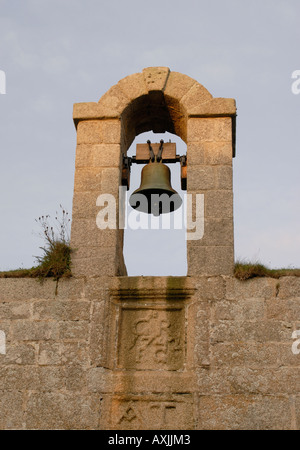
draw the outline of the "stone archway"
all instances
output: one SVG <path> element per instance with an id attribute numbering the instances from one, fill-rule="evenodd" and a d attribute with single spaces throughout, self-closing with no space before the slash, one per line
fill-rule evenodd
<path id="1" fill-rule="evenodd" d="M 119 204 L 119 187 L 121 183 L 122 156 L 126 153 L 135 136 L 145 131 L 163 132 L 168 131 L 176 134 L 186 142 L 188 163 L 187 188 L 190 194 L 205 193 L 205 236 L 199 241 L 187 242 L 188 275 L 212 275 L 233 273 L 233 206 L 232 183 L 232 157 L 234 153 L 236 107 L 233 99 L 214 98 L 201 84 L 187 76 L 173 71 L 165 67 L 145 68 L 141 73 L 131 75 L 121 80 L 100 98 L 98 103 L 82 103 L 74 105 L 74 120 L 77 131 L 76 161 L 71 242 L 72 247 L 76 249 L 73 259 L 73 271 L 75 275 L 109 276 L 127 275 L 123 257 L 123 230 L 118 227 L 118 210 L 116 214 L 116 229 L 99 230 L 96 225 L 96 218 L 99 208 L 96 204 L 99 194 L 111 194 Z"/>

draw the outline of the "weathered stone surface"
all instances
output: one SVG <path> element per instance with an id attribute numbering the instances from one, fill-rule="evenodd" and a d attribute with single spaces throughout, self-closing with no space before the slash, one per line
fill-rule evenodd
<path id="1" fill-rule="evenodd" d="M 55 283 L 51 280 L 46 280 L 41 284 L 38 279 L 28 279 L 6 278 L 0 278 L 0 302 L 15 301 L 20 301 L 24 302 L 28 300 L 35 299 L 55 299 Z"/>
<path id="2" fill-rule="evenodd" d="M 22 320 L 12 322 L 12 332 L 13 340 L 20 341 L 29 341 L 52 340 L 56 340 L 58 337 L 58 323 L 55 321 L 42 321 Z"/>
<path id="3" fill-rule="evenodd" d="M 162 90 L 162 92 L 165 88 L 170 71 L 170 69 L 166 67 L 151 67 L 143 69 L 143 72 L 144 78 L 148 91 L 158 91 Z"/>
<path id="4" fill-rule="evenodd" d="M 137 73 L 128 76 L 122 79 L 118 82 L 118 86 L 121 90 L 121 91 L 125 93 L 127 98 L 131 101 L 136 99 L 142 96 L 147 94 L 148 92 L 144 77 L 142 73 Z"/>
<path id="5" fill-rule="evenodd" d="M 78 144 L 76 150 L 76 155 L 75 166 L 76 170 L 80 168 L 95 167 L 93 168 L 112 167 L 119 167 L 121 160 L 121 152 L 120 145 L 116 144 Z"/>
<path id="6" fill-rule="evenodd" d="M 47 319 L 51 320 L 69 320 L 74 321 L 85 320 L 89 320 L 90 316 L 90 304 L 88 301 L 78 300 L 80 301 L 72 300 L 74 301 L 62 300 L 56 300 L 50 303 L 50 302 L 44 300 L 42 301 L 35 301 L 33 304 L 33 318 L 36 320 L 43 320 Z"/>
<path id="7" fill-rule="evenodd" d="M 26 319 L 30 318 L 31 314 L 31 305 L 27 303 L 23 302 L 9 302 L 3 303 L 5 302 L 1 303 L 0 304 L 0 319 L 1 321 L 7 319 L 13 320 L 14 319 Z"/>
<path id="8" fill-rule="evenodd" d="M 29 429 L 49 429 L 53 430 L 58 429 L 62 430 L 83 429 L 97 429 L 98 423 L 100 404 L 98 396 L 88 395 L 90 396 L 78 396 L 76 393 L 72 394 L 56 393 L 47 392 L 43 393 L 32 393 L 27 402 L 27 410 L 25 415 L 26 427 Z"/>
<path id="9" fill-rule="evenodd" d="M 236 103 L 234 99 L 212 98 L 211 100 L 204 103 L 199 102 L 193 106 L 191 105 L 189 109 L 189 114 L 191 117 L 194 116 L 233 116 L 233 118 L 236 114 Z"/>
<path id="10" fill-rule="evenodd" d="M 217 187 L 214 168 L 210 166 L 191 166 L 187 165 L 187 185 L 188 191 L 202 191 L 216 189 Z"/>
<path id="11" fill-rule="evenodd" d="M 73 220 L 80 219 L 91 219 L 95 220 L 100 208 L 96 206 L 97 197 L 101 194 L 101 190 L 97 191 L 85 192 L 75 192 L 73 199 Z M 75 248 L 76 250 L 76 246 L 72 246 Z"/>
<path id="12" fill-rule="evenodd" d="M 281 277 L 278 283 L 279 283 L 279 297 L 282 298 L 290 298 L 288 297 L 300 298 L 300 277 Z"/>
<path id="13" fill-rule="evenodd" d="M 181 100 L 181 102 L 187 112 L 189 116 L 193 110 L 200 105 L 204 104 L 212 99 L 212 96 L 205 87 L 196 82 L 183 97 Z"/>
<path id="14" fill-rule="evenodd" d="M 276 279 L 264 278 L 251 279 L 244 282 L 233 277 L 226 280 L 226 299 L 238 300 L 242 298 L 274 298 L 276 294 L 276 285 L 278 282 Z"/>
<path id="15" fill-rule="evenodd" d="M 122 311 L 120 332 L 118 342 L 119 340 L 117 367 L 122 368 L 140 370 L 176 370 L 183 369 L 185 354 L 184 344 L 185 340 L 184 329 L 184 317 L 183 310 L 179 309 L 157 309 L 133 308 L 127 309 L 123 308 Z"/>
<path id="16" fill-rule="evenodd" d="M 132 430 L 143 429 L 174 429 L 185 430 L 194 428 L 193 405 L 193 395 L 185 394 L 178 396 L 174 395 L 166 395 L 114 396 L 111 401 L 111 409 L 109 425 L 110 429 Z"/>
<path id="17" fill-rule="evenodd" d="M 265 304 L 263 299 L 240 299 L 240 301 L 230 301 L 222 300 L 224 301 L 215 302 L 212 308 L 213 317 L 215 321 L 220 320 L 232 320 L 236 321 L 241 320 L 257 320 L 264 317 L 265 309 Z"/>
<path id="18" fill-rule="evenodd" d="M 300 316 L 300 297 L 298 298 L 272 298 L 266 300 L 266 314 L 268 319 L 278 319 L 293 322 L 299 320 Z"/>
<path id="19" fill-rule="evenodd" d="M 118 120 L 108 119 L 110 120 L 83 120 L 78 123 L 77 132 L 77 144 L 99 144 L 103 143 L 108 144 L 119 144 L 121 139 L 121 130 L 120 121 Z"/>
<path id="20" fill-rule="evenodd" d="M 287 341 L 291 338 L 292 330 L 292 323 L 281 321 L 268 321 L 258 320 L 254 321 L 246 320 L 238 320 L 232 321 L 224 320 L 214 321 L 211 327 L 211 333 L 210 335 L 211 343 L 224 342 L 246 342 L 250 341 L 261 342 L 274 342 Z"/>
<path id="21" fill-rule="evenodd" d="M 0 430 L 21 430 L 23 427 L 23 393 L 15 391 L 14 392 L 0 391 Z"/>
<path id="22" fill-rule="evenodd" d="M 189 142 L 226 142 L 228 143 L 232 141 L 232 124 L 230 118 L 189 118 L 187 125 L 187 134 Z"/>
<path id="23" fill-rule="evenodd" d="M 200 396 L 199 403 L 200 419 L 198 425 L 198 429 L 223 430 L 249 430 L 288 430 L 291 426 L 291 414 L 289 400 L 286 396 L 273 396 L 269 397 L 248 395 L 237 395 L 233 396 L 213 397 L 215 396 Z"/>
<path id="24" fill-rule="evenodd" d="M 234 266 L 234 255 L 232 246 L 199 246 L 193 245 L 188 248 L 188 275 L 191 276 L 199 274 L 201 272 L 207 276 L 228 275 L 232 275 Z"/>
<path id="25" fill-rule="evenodd" d="M 93 168 L 78 168 L 75 173 L 74 187 L 74 191 L 83 192 L 88 192 L 95 191 L 99 194 L 101 191 L 101 169 Z"/>
<path id="26" fill-rule="evenodd" d="M 208 219 L 213 218 L 217 219 L 226 218 L 233 218 L 233 195 L 231 190 L 212 190 L 205 193 L 205 218 Z"/>
<path id="27" fill-rule="evenodd" d="M 34 365 L 36 362 L 36 344 L 28 343 L 15 343 L 7 342 L 6 349 L 6 354 L 0 354 L 0 365 L 18 364 L 19 365 Z M 2 329 L 2 324 L 0 324 L 0 328 Z"/>
<path id="28" fill-rule="evenodd" d="M 194 142 L 188 143 L 187 148 L 188 165 L 201 165 L 201 164 L 213 166 L 218 165 L 223 165 L 232 166 L 232 144 L 225 142 L 205 142 Z"/>

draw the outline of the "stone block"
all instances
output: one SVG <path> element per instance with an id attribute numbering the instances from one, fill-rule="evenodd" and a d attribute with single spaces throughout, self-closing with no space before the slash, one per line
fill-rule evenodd
<path id="1" fill-rule="evenodd" d="M 232 167 L 228 165 L 228 166 L 225 165 L 215 166 L 215 181 L 216 189 L 221 190 L 232 190 L 233 188 L 233 180 Z"/>
<path id="2" fill-rule="evenodd" d="M 205 218 L 207 219 L 214 218 L 218 219 L 225 218 L 233 218 L 233 195 L 232 190 L 214 190 L 205 192 Z"/>
<path id="3" fill-rule="evenodd" d="M 52 279 L 44 280 L 42 284 L 38 279 L 2 278 L 0 278 L 0 302 L 16 301 L 20 301 L 25 302 L 28 306 L 28 310 L 30 310 L 30 302 L 27 300 L 38 299 L 55 299 L 55 284 Z"/>
<path id="4" fill-rule="evenodd" d="M 286 396 L 265 396 L 243 395 L 231 395 L 229 396 L 201 396 L 199 399 L 199 406 L 200 418 L 198 426 L 199 429 L 214 430 L 289 430 L 291 426 L 291 412 L 289 400 Z"/>
<path id="5" fill-rule="evenodd" d="M 98 103 L 98 107 L 101 112 L 101 116 L 108 118 L 114 117 L 118 118 L 129 103 L 129 99 L 127 95 L 125 95 L 118 82 L 118 84 L 111 87 L 100 99 Z"/>
<path id="6" fill-rule="evenodd" d="M 211 353 L 212 365 L 214 368 L 227 367 L 228 369 L 236 367 L 248 367 L 256 369 L 260 369 L 268 367 L 278 367 L 283 363 L 282 352 L 282 344 L 278 343 L 266 343 L 262 342 L 258 343 L 254 342 L 234 342 L 226 343 L 222 342 L 212 345 L 210 349 Z M 289 348 L 284 347 L 287 354 L 290 349 L 290 345 Z"/>
<path id="7" fill-rule="evenodd" d="M 170 71 L 170 69 L 166 67 L 150 67 L 143 69 L 143 74 L 146 85 L 148 92 L 153 91 L 164 91 Z"/>
<path id="8" fill-rule="evenodd" d="M 12 334 L 14 341 L 27 341 L 56 340 L 58 337 L 58 326 L 57 322 L 53 321 L 53 322 L 42 320 L 44 321 L 20 320 L 12 322 Z"/>
<path id="9" fill-rule="evenodd" d="M 121 150 L 119 144 L 79 144 L 76 148 L 76 158 L 75 165 L 76 169 L 80 168 L 95 167 L 93 168 L 106 167 L 120 167 L 121 161 Z"/>
<path id="10" fill-rule="evenodd" d="M 187 147 L 187 151 L 188 165 L 201 165 L 216 166 L 214 165 L 231 166 L 232 164 L 232 156 L 233 152 L 232 147 L 232 143 L 228 142 L 209 142 L 203 141 L 201 142 L 194 142 L 188 143 Z"/>
<path id="11" fill-rule="evenodd" d="M 196 302 L 188 305 L 187 321 L 188 325 L 187 330 L 187 360 L 186 365 L 188 369 L 200 366 L 210 366 L 209 334 L 209 328 L 210 310 L 208 302 Z"/>
<path id="12" fill-rule="evenodd" d="M 230 301 L 224 300 L 216 302 L 212 305 L 213 311 L 213 320 L 247 320 L 260 321 L 264 317 L 265 311 L 265 307 L 264 300 L 260 298 L 261 299 L 241 299 L 238 301 Z"/>
<path id="13" fill-rule="evenodd" d="M 233 247 L 229 246 L 225 247 L 221 246 L 216 246 L 206 247 L 199 245 L 188 245 L 187 251 L 188 257 L 188 276 L 196 276 L 205 275 L 211 277 L 211 276 L 226 275 L 232 275 L 233 271 L 234 261 Z"/>
<path id="14" fill-rule="evenodd" d="M 269 278 L 259 278 L 251 279 L 246 281 L 242 281 L 233 277 L 226 279 L 226 298 L 230 300 L 236 300 L 254 298 L 274 298 L 276 295 L 276 285 L 278 282 L 278 280 Z"/>
<path id="15" fill-rule="evenodd" d="M 97 429 L 98 425 L 100 404 L 99 397 L 94 395 L 79 395 L 76 393 L 56 393 L 52 392 L 38 393 L 32 392 L 28 398 L 25 416 L 26 429 L 74 430 L 75 429 Z"/>
<path id="16" fill-rule="evenodd" d="M 189 92 L 189 91 L 194 85 L 199 84 L 195 80 L 191 78 L 186 75 L 176 72 L 170 72 L 164 93 L 166 98 L 171 97 L 169 98 L 175 99 L 178 101 Z"/>
<path id="17" fill-rule="evenodd" d="M 23 430 L 23 407 L 24 397 L 23 393 L 15 390 L 11 392 L 4 391 L 0 391 L 0 430 Z"/>
<path id="18" fill-rule="evenodd" d="M 39 373 L 37 368 L 33 366 L 26 366 L 14 365 L 12 366 L 5 366 L 7 367 L 0 366 L 0 391 L 4 390 L 7 391 L 11 390 L 16 392 L 17 391 L 34 390 L 38 389 L 40 384 Z"/>
<path id="19" fill-rule="evenodd" d="M 90 168 L 78 168 L 75 172 L 74 188 L 74 192 L 88 192 L 95 191 L 99 194 L 101 191 L 101 169 L 97 168 L 93 168 L 89 167 Z"/>
<path id="20" fill-rule="evenodd" d="M 76 170 L 80 168 L 84 168 L 93 167 L 93 149 L 98 145 L 94 144 L 78 144 L 76 147 L 75 168 L 75 176 L 76 174 Z"/>
<path id="21" fill-rule="evenodd" d="M 121 140 L 121 127 L 119 119 L 109 119 L 107 120 L 84 120 L 79 122 L 77 128 L 77 144 L 99 144 L 103 143 L 108 144 L 120 144 Z"/>
<path id="22" fill-rule="evenodd" d="M 109 327 L 111 318 L 108 313 L 113 311 L 109 310 L 107 302 L 103 301 L 97 301 L 93 302 L 93 306 L 91 318 L 90 346 L 90 356 L 92 365 L 97 366 L 108 366 L 108 358 L 110 351 L 109 343 L 110 341 L 110 331 Z"/>
<path id="23" fill-rule="evenodd" d="M 98 228 L 96 223 L 96 219 L 87 219 L 83 218 L 78 218 L 72 222 L 71 235 L 71 243 L 72 247 L 77 249 L 77 251 L 82 247 L 101 246 L 101 234 L 104 232 Z"/>
<path id="24" fill-rule="evenodd" d="M 144 95 L 148 95 L 148 90 L 147 90 L 143 74 L 141 73 L 137 73 L 128 76 L 122 79 L 118 82 L 118 86 L 122 92 L 124 92 L 129 101 L 132 101 Z"/>
<path id="25" fill-rule="evenodd" d="M 282 298 L 287 298 L 291 297 L 296 298 L 300 298 L 300 277 L 281 277 L 279 281 L 277 281 L 277 283 L 279 282 L 279 297 Z"/>
<path id="26" fill-rule="evenodd" d="M 121 159 L 122 155 L 120 145 L 118 144 L 101 144 L 93 146 L 92 154 L 93 158 L 92 161 L 94 167 L 115 167 L 119 169 L 121 165 Z"/>
<path id="27" fill-rule="evenodd" d="M 43 366 L 56 365 L 60 365 L 61 363 L 60 348 L 60 344 L 59 343 L 51 342 L 44 342 L 39 345 L 38 364 Z"/>
<path id="28" fill-rule="evenodd" d="M 34 344 L 21 344 L 17 343 L 7 342 L 6 347 L 6 354 L 0 354 L 0 365 L 4 365 L 3 366 L 12 364 L 23 365 L 32 365 L 36 363 L 36 349 Z"/>
<path id="29" fill-rule="evenodd" d="M 73 201 L 73 212 L 72 214 L 73 220 L 78 218 L 83 219 L 92 219 L 96 221 L 96 217 L 100 208 L 96 206 L 97 197 L 101 194 L 100 188 L 99 191 L 85 192 L 74 192 Z M 71 245 L 72 247 L 72 242 Z"/>
<path id="30" fill-rule="evenodd" d="M 31 315 L 31 304 L 22 302 L 10 302 L 4 303 L 0 303 L 0 321 L 8 319 L 10 320 L 23 319 L 29 319 Z"/>
<path id="31" fill-rule="evenodd" d="M 121 184 L 121 172 L 119 168 L 103 168 L 102 170 L 101 181 L 101 194 L 110 194 L 114 195 L 116 202 L 116 208 L 118 207 L 119 191 L 119 187 Z"/>
<path id="32" fill-rule="evenodd" d="M 60 321 L 65 320 L 74 321 L 85 320 L 89 320 L 90 316 L 90 302 L 86 301 L 78 301 L 74 300 L 70 301 L 66 300 L 56 300 L 55 302 L 43 301 L 38 301 L 34 302 L 33 307 L 33 318 L 36 320 L 58 320 Z"/>
<path id="33" fill-rule="evenodd" d="M 181 103 L 185 109 L 188 115 L 190 115 L 192 110 L 193 111 L 195 108 L 199 108 L 199 106 L 208 102 L 212 99 L 212 95 L 209 92 L 205 87 L 198 83 L 195 83 L 189 90 L 181 99 Z"/>
<path id="34" fill-rule="evenodd" d="M 269 342 L 286 342 L 291 339 L 292 326 L 289 322 L 273 321 L 268 321 L 260 320 L 262 321 L 237 320 L 233 321 L 225 320 L 219 320 L 221 321 L 216 321 L 211 324 L 211 331 L 210 335 L 211 343 L 230 342 L 246 342 L 253 341 L 258 343 Z"/>
<path id="35" fill-rule="evenodd" d="M 295 401 L 295 428 L 296 430 L 300 430 L 300 396 L 296 396 Z"/>
<path id="36" fill-rule="evenodd" d="M 194 106 L 191 106 L 189 110 L 189 116 L 211 116 L 213 117 L 218 116 L 230 116 L 235 117 L 236 113 L 236 103 L 234 99 L 224 98 L 213 98 L 209 101 L 204 103 L 200 103 Z"/>
<path id="37" fill-rule="evenodd" d="M 116 260 L 116 256 L 114 252 L 109 251 L 109 249 L 102 249 L 98 256 L 93 258 L 73 258 L 72 267 L 72 272 L 74 276 L 90 276 L 88 277 L 114 276 L 118 275 L 118 265 Z"/>
<path id="38" fill-rule="evenodd" d="M 225 298 L 225 285 L 226 285 L 224 277 L 219 276 L 211 277 L 199 276 L 197 277 L 193 277 L 195 285 L 196 290 L 195 294 L 195 298 L 200 301 L 206 300 L 204 299 L 216 301 Z"/>
<path id="39" fill-rule="evenodd" d="M 79 342 L 65 342 L 60 344 L 61 365 L 70 366 L 76 365 L 81 367 L 85 367 L 89 366 L 90 355 L 89 354 L 89 347 L 87 343 Z"/>
<path id="40" fill-rule="evenodd" d="M 55 299 L 61 299 L 74 300 L 83 299 L 84 297 L 84 290 L 85 284 L 83 279 L 76 279 L 73 277 L 69 278 L 61 278 L 58 283 L 58 286 L 56 294 Z"/>
<path id="41" fill-rule="evenodd" d="M 190 191 L 203 191 L 210 190 L 218 188 L 217 187 L 214 168 L 210 166 L 194 166 L 187 165 L 187 189 L 190 193 Z"/>
<path id="42" fill-rule="evenodd" d="M 192 247 L 202 246 L 206 247 L 217 246 L 226 246 L 226 247 L 234 245 L 233 226 L 233 220 L 225 218 L 217 219 L 211 218 L 213 219 L 204 219 L 204 233 L 202 238 L 197 240 L 191 240 L 188 245 Z"/>
<path id="43" fill-rule="evenodd" d="M 300 314 L 300 298 L 272 298 L 266 300 L 266 315 L 268 319 L 272 319 L 293 322 L 299 320 Z"/>
<path id="44" fill-rule="evenodd" d="M 102 120 L 83 120 L 78 123 L 77 130 L 77 144 L 97 144 L 103 142 L 102 127 L 103 129 Z"/>
<path id="45" fill-rule="evenodd" d="M 193 429 L 194 425 L 193 404 L 193 397 L 189 394 L 182 394 L 178 396 L 173 394 L 167 395 L 140 395 L 114 396 L 111 401 L 110 418 L 108 425 L 108 429 L 133 430 L 137 430 L 141 429 L 148 430 L 166 430 L 171 429 L 186 430 Z"/>
<path id="46" fill-rule="evenodd" d="M 192 118 L 188 119 L 187 126 L 187 130 L 188 142 L 221 142 L 232 143 L 232 127 L 231 118 L 224 117 L 226 118 Z"/>
<path id="47" fill-rule="evenodd" d="M 86 375 L 87 375 L 86 370 L 79 366 L 77 366 L 73 365 L 65 368 L 66 385 L 66 389 L 69 391 L 79 392 L 81 393 L 85 391 L 86 389 L 87 382 Z"/>
<path id="48" fill-rule="evenodd" d="M 87 321 L 61 321 L 63 322 L 59 322 L 59 339 L 64 340 L 73 340 L 80 341 L 84 342 L 88 340 L 89 336 L 89 322 Z"/>

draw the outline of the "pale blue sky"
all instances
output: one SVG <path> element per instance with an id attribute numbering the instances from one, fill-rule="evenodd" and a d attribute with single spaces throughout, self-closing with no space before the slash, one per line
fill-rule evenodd
<path id="1" fill-rule="evenodd" d="M 120 0 L 0 0 L 0 70 L 6 71 L 7 93 L 0 96 L 0 145 L 1 153 L 0 176 L 0 270 L 31 266 L 42 242 L 33 234 L 38 232 L 34 219 L 43 214 L 53 215 L 61 202 L 71 213 L 72 203 L 76 134 L 72 119 L 73 103 L 96 101 L 121 78 L 151 66 L 168 66 L 171 70 L 186 74 L 205 86 L 216 97 L 236 98 L 237 104 L 237 155 L 234 161 L 235 252 L 238 258 L 257 259 L 273 267 L 286 266 L 300 266 L 300 178 L 299 174 L 300 160 L 300 95 L 292 95 L 292 71 L 299 69 L 300 0 L 209 0 L 166 1 Z M 147 246 L 147 239 L 136 239 L 135 244 L 137 252 L 142 242 L 146 242 L 144 250 L 148 256 L 149 266 L 143 268 L 131 245 L 125 250 L 132 273 L 152 274 L 150 269 L 159 263 L 158 273 L 165 274 L 164 267 L 172 274 L 183 274 L 185 270 L 185 246 L 178 243 L 177 238 L 164 239 L 165 248 L 157 241 L 161 254 L 157 259 L 154 242 Z"/>

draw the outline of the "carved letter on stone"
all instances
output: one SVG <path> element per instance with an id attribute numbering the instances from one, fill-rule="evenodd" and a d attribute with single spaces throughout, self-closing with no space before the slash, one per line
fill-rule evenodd
<path id="1" fill-rule="evenodd" d="M 119 356 L 118 361 L 119 367 L 126 368 L 133 368 L 142 370 L 149 369 L 179 370 L 183 365 L 184 357 L 184 318 L 182 309 L 167 310 L 151 309 L 140 309 L 123 309 L 122 314 L 121 326 L 119 336 Z"/>

